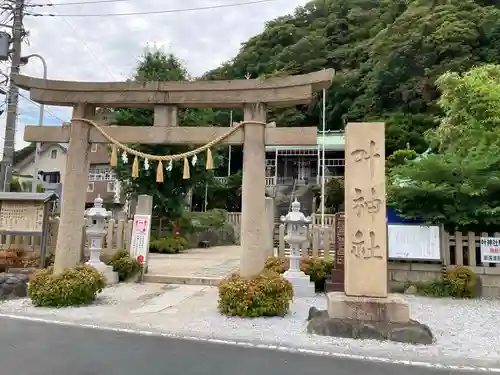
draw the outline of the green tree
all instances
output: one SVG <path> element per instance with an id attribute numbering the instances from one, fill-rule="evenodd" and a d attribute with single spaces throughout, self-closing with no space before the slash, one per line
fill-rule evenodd
<path id="1" fill-rule="evenodd" d="M 387 156 L 409 144 L 419 154 L 429 147 L 425 132 L 438 126 L 442 111 L 437 102 L 440 93 L 434 81 L 446 71 L 464 72 L 476 65 L 500 61 L 500 10 L 495 0 L 365 0 L 315 0 L 297 8 L 294 13 L 268 22 L 263 32 L 249 39 L 234 59 L 205 74 L 205 79 L 243 79 L 247 72 L 254 78 L 306 73 L 325 68 L 334 68 L 337 72 L 332 85 L 327 94 L 326 113 L 328 129 L 343 129 L 347 121 L 386 121 Z M 321 95 L 317 95 L 310 105 L 270 111 L 269 117 L 280 126 L 313 126 L 320 123 L 321 107 Z"/>
<path id="2" fill-rule="evenodd" d="M 500 225 L 500 173 L 498 167 L 500 160 L 500 140 L 499 136 L 500 114 L 500 66 L 487 65 L 474 68 L 464 74 L 444 73 L 437 82 L 442 94 L 439 102 L 445 114 L 437 130 L 429 132 L 429 137 L 440 153 L 406 162 L 391 169 L 388 193 L 388 203 L 408 217 L 420 217 L 431 223 L 442 223 L 450 227 L 485 230 L 489 227 Z"/>
<path id="3" fill-rule="evenodd" d="M 390 171 L 395 167 L 407 164 L 409 161 L 414 160 L 419 156 L 414 150 L 408 149 L 404 149 L 396 151 L 391 155 L 387 157 L 386 164 L 386 171 Z"/>
<path id="4" fill-rule="evenodd" d="M 188 180 L 183 180 L 183 160 L 173 162 L 173 168 L 170 172 L 166 170 L 168 163 L 164 164 L 164 183 L 156 183 L 157 162 L 150 162 L 150 168 L 146 171 L 143 159 L 141 160 L 139 177 L 134 180 L 131 176 L 132 156 L 128 156 L 125 163 L 120 155 L 116 172 L 118 178 L 123 184 L 126 194 L 149 194 L 153 196 L 153 210 L 156 215 L 164 217 L 176 217 L 181 214 L 186 194 L 189 189 L 204 185 L 213 179 L 213 172 L 205 170 L 205 154 L 198 154 L 196 166 L 190 165 L 191 172 Z M 136 73 L 133 80 L 142 82 L 153 81 L 184 81 L 190 78 L 182 64 L 174 55 L 165 53 L 159 50 L 147 50 L 138 65 Z M 121 108 L 114 111 L 114 117 L 117 125 L 140 126 L 153 126 L 153 113 L 152 109 L 136 108 Z M 182 109 L 179 114 L 180 120 L 183 126 L 209 125 L 214 121 L 214 111 L 204 109 Z M 131 148 L 145 153 L 155 155 L 168 155 L 177 154 L 188 151 L 190 147 L 174 145 L 146 145 L 132 144 Z M 214 164 L 218 165 L 221 158 L 217 152 L 213 149 Z"/>
<path id="5" fill-rule="evenodd" d="M 206 190 L 204 186 L 199 186 L 195 192 L 196 200 L 196 204 L 199 208 L 204 207 L 205 191 L 207 196 L 207 210 L 218 209 L 223 209 L 229 212 L 241 212 L 242 184 L 242 172 L 240 171 L 227 178 L 227 182 L 223 183 L 214 180 L 211 185 L 207 185 Z"/>
<path id="6" fill-rule="evenodd" d="M 344 178 L 333 178 L 325 184 L 325 211 L 333 213 L 342 211 L 345 200 L 344 182 Z M 322 202 L 321 201 L 321 186 L 317 185 L 313 188 L 313 193 L 315 196 L 318 203 Z"/>

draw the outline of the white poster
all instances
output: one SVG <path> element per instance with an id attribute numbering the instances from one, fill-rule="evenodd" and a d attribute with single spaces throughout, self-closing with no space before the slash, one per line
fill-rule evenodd
<path id="1" fill-rule="evenodd" d="M 401 224 L 388 224 L 388 258 L 393 259 L 430 260 L 441 260 L 439 233 L 439 226 L 433 226 L 405 225 Z"/>
<path id="2" fill-rule="evenodd" d="M 151 223 L 151 215 L 145 215 L 135 214 L 134 217 L 130 252 L 131 256 L 136 259 L 141 254 L 144 258 L 144 263 L 147 264 L 149 245 L 149 238 Z"/>
<path id="3" fill-rule="evenodd" d="M 481 262 L 488 263 L 500 263 L 500 238 L 492 237 L 481 237 L 480 242 Z"/>

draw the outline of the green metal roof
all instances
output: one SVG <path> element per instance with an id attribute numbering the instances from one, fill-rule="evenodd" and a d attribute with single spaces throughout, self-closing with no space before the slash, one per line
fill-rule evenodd
<path id="1" fill-rule="evenodd" d="M 344 151 L 345 142 L 344 131 L 331 131 L 324 134 L 318 133 L 317 138 L 317 146 L 266 146 L 265 149 L 268 152 L 282 151 L 293 150 L 313 150 L 322 149 L 323 143 L 325 146 L 325 151 Z"/>

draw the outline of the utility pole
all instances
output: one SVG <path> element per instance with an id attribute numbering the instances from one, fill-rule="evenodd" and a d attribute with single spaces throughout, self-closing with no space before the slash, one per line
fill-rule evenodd
<path id="1" fill-rule="evenodd" d="M 228 163 L 227 176 L 229 179 L 231 172 L 231 162 L 232 150 L 231 145 L 229 145 L 228 156 Z M 230 113 L 230 117 L 229 126 L 232 127 L 233 125 L 233 112 L 231 109 Z"/>
<path id="2" fill-rule="evenodd" d="M 15 0 L 13 13 L 12 44 L 11 66 L 8 95 L 7 100 L 7 110 L 2 163 L 4 165 L 3 172 L 0 176 L 0 189 L 3 191 L 10 191 L 10 187 L 12 175 L 12 169 L 14 153 L 15 139 L 19 93 L 19 89 L 14 83 L 14 77 L 18 75 L 20 71 L 21 55 L 21 45 L 24 31 L 23 24 L 24 0 Z"/>

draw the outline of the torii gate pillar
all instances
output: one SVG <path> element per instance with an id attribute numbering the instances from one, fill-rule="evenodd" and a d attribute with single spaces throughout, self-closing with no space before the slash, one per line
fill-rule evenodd
<path id="1" fill-rule="evenodd" d="M 246 123 L 244 129 L 242 200 L 241 244 L 240 271 L 241 277 L 250 277 L 258 275 L 264 268 L 266 256 L 266 240 L 265 221 L 263 217 L 265 210 L 265 129 L 267 106 L 260 104 L 245 104 L 244 109 L 244 121 L 254 121 L 264 123 Z"/>

